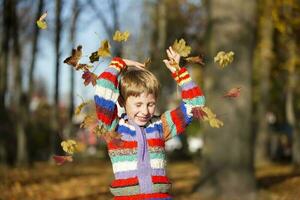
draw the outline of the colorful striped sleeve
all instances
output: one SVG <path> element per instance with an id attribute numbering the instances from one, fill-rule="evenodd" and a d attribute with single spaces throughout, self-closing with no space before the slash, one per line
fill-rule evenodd
<path id="1" fill-rule="evenodd" d="M 118 77 L 122 69 L 126 69 L 126 63 L 120 58 L 114 57 L 111 62 L 107 69 L 105 69 L 103 73 L 99 75 L 95 89 L 94 102 L 95 100 L 97 117 L 99 121 L 99 124 L 103 125 L 108 131 L 114 130 L 118 122 L 117 109 L 117 101 L 119 96 L 118 81 Z"/>
<path id="2" fill-rule="evenodd" d="M 202 107 L 205 103 L 205 99 L 202 91 L 199 86 L 196 85 L 192 80 L 186 68 L 181 68 L 180 70 L 173 73 L 172 75 L 175 80 L 181 89 L 181 93 L 182 101 L 176 109 L 167 111 L 161 115 L 161 120 L 162 120 L 164 136 L 165 140 L 171 139 L 173 137 L 184 132 L 186 127 L 192 120 L 193 115 L 191 110 L 196 107 Z"/>

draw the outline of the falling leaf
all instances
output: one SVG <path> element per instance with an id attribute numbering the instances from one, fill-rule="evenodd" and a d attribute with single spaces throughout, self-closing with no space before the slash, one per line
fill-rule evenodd
<path id="1" fill-rule="evenodd" d="M 191 51 L 191 47 L 186 45 L 186 43 L 184 39 L 179 39 L 181 40 L 177 41 L 177 38 L 172 46 L 173 50 L 179 54 L 179 55 L 183 57 L 187 57 L 190 53 Z"/>
<path id="2" fill-rule="evenodd" d="M 103 40 L 101 43 L 100 49 L 99 47 L 97 54 L 98 52 L 98 56 L 103 57 L 107 57 L 111 56 L 110 51 L 110 45 L 108 41 L 109 40 Z"/>
<path id="3" fill-rule="evenodd" d="M 207 115 L 203 117 L 204 122 L 205 121 L 208 121 L 211 127 L 214 128 L 219 128 L 223 126 L 224 124 L 221 120 L 217 119 L 216 114 L 213 113 L 209 108 L 205 106 L 205 107 L 202 108 L 202 109 L 206 114 Z"/>
<path id="4" fill-rule="evenodd" d="M 62 142 L 61 141 L 61 146 L 62 146 L 64 151 L 67 153 L 72 154 L 76 151 L 77 145 L 76 141 L 72 140 L 67 140 Z"/>
<path id="5" fill-rule="evenodd" d="M 216 56 L 214 58 L 214 62 L 218 63 L 221 67 L 222 68 L 223 68 L 231 63 L 232 63 L 232 62 L 234 58 L 234 52 L 231 51 L 227 53 L 223 52 L 225 51 L 222 51 L 218 52 Z"/>
<path id="6" fill-rule="evenodd" d="M 70 162 L 74 161 L 73 160 L 72 156 L 60 156 L 54 155 L 53 158 L 55 162 L 57 165 L 61 165 L 65 163 L 66 161 Z"/>
<path id="7" fill-rule="evenodd" d="M 75 115 L 79 115 L 83 107 L 89 104 L 90 102 L 89 100 L 88 102 L 84 102 L 80 104 L 80 105 L 76 107 L 75 111 Z"/>
<path id="8" fill-rule="evenodd" d="M 76 68 L 79 61 L 82 55 L 82 46 L 80 45 L 78 45 L 76 49 L 72 49 L 72 55 L 64 60 L 64 63 L 68 64 Z"/>
<path id="9" fill-rule="evenodd" d="M 195 117 L 197 119 L 204 119 L 205 115 L 206 117 L 207 115 L 205 111 L 203 111 L 202 107 L 194 107 L 193 109 L 192 107 L 192 111 L 193 117 Z"/>
<path id="10" fill-rule="evenodd" d="M 90 69 L 94 67 L 93 66 L 86 64 L 78 64 L 76 68 L 74 69 L 78 70 L 82 70 L 85 71 Z"/>
<path id="11" fill-rule="evenodd" d="M 96 115 L 92 114 L 87 114 L 89 115 L 86 115 L 80 126 L 80 128 L 89 128 L 95 126 L 93 125 L 97 123 L 97 119 Z"/>
<path id="12" fill-rule="evenodd" d="M 196 57 L 189 57 L 185 59 L 187 62 L 193 63 L 197 63 L 201 65 L 204 65 L 203 58 L 199 56 L 194 56 Z"/>
<path id="13" fill-rule="evenodd" d="M 45 21 L 46 15 L 47 17 L 47 12 L 45 12 L 45 14 L 44 12 L 36 22 L 37 26 L 41 29 L 45 29 L 49 26 L 47 26 L 47 22 Z"/>
<path id="14" fill-rule="evenodd" d="M 96 62 L 94 61 L 99 61 L 99 57 L 100 58 L 98 54 L 98 51 L 96 51 L 92 53 L 89 57 L 91 63 Z"/>
<path id="15" fill-rule="evenodd" d="M 231 89 L 222 97 L 227 97 L 232 98 L 239 97 L 240 96 L 241 88 L 242 87 L 236 87 Z"/>
<path id="16" fill-rule="evenodd" d="M 211 118 L 210 120 L 209 118 L 209 123 L 212 128 L 219 128 L 223 126 L 225 124 L 223 122 L 216 118 Z"/>
<path id="17" fill-rule="evenodd" d="M 123 41 L 127 41 L 127 40 L 130 35 L 131 34 L 127 31 L 123 32 L 123 33 L 117 30 L 114 35 L 113 38 L 114 41 L 118 41 L 119 42 Z"/>
<path id="18" fill-rule="evenodd" d="M 84 85 L 86 86 L 91 83 L 92 83 L 93 86 L 97 85 L 96 84 L 97 79 L 97 75 L 93 73 L 88 70 L 87 70 L 83 73 L 82 77 L 84 80 Z"/>
<path id="19" fill-rule="evenodd" d="M 93 129 L 93 133 L 98 136 L 103 136 L 107 131 L 104 127 L 103 125 L 98 125 Z"/>

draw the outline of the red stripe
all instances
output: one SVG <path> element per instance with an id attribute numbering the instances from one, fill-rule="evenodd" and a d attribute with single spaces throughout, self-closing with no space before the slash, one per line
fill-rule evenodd
<path id="1" fill-rule="evenodd" d="M 103 72 L 100 76 L 99 78 L 102 78 L 108 80 L 113 83 L 116 88 L 118 85 L 118 83 L 117 76 L 116 76 L 109 72 Z"/>
<path id="2" fill-rule="evenodd" d="M 182 93 L 182 98 L 185 99 L 191 99 L 198 96 L 202 96 L 203 94 L 199 87 L 194 87 L 194 88 L 187 90 L 183 90 Z"/>
<path id="3" fill-rule="evenodd" d="M 112 115 L 110 116 L 105 115 L 102 111 L 101 113 L 101 109 L 100 107 L 96 105 L 97 116 L 99 120 L 103 122 L 107 125 L 110 125 L 115 118 L 116 118 L 117 114 L 117 109 L 114 109 L 114 111 Z"/>
<path id="4" fill-rule="evenodd" d="M 183 67 L 178 71 L 174 71 L 176 72 L 172 73 L 173 78 L 179 77 L 180 75 L 187 71 L 187 69 Z"/>
<path id="5" fill-rule="evenodd" d="M 170 183 L 169 179 L 165 176 L 152 176 L 152 182 L 155 183 Z"/>
<path id="6" fill-rule="evenodd" d="M 114 61 L 116 61 L 120 63 L 122 66 L 122 67 L 126 66 L 126 64 L 123 60 L 123 59 L 119 57 L 115 57 L 111 60 Z"/>
<path id="7" fill-rule="evenodd" d="M 178 83 L 182 82 L 182 81 L 187 79 L 191 77 L 190 76 L 189 74 L 184 75 L 186 76 L 180 77 L 179 78 L 177 81 Z"/>
<path id="8" fill-rule="evenodd" d="M 119 145 L 116 144 L 112 141 L 108 143 L 108 149 L 110 150 L 117 149 L 121 149 L 128 148 L 130 149 L 137 148 L 137 142 L 135 141 L 122 141 L 122 143 L 123 144 Z"/>
<path id="9" fill-rule="evenodd" d="M 152 194 L 141 194 L 137 195 L 125 196 L 118 196 L 114 197 L 114 200 L 141 200 L 151 198 L 170 198 L 171 196 L 169 194 L 165 193 L 154 193 Z"/>
<path id="10" fill-rule="evenodd" d="M 164 147 L 165 145 L 164 141 L 161 139 L 148 139 L 147 142 L 148 140 L 148 145 L 152 147 L 157 146 Z"/>
<path id="11" fill-rule="evenodd" d="M 176 127 L 176 132 L 178 133 L 182 133 L 184 131 L 183 127 L 184 121 L 183 121 L 181 117 L 180 119 L 180 112 L 177 108 L 176 110 L 174 110 L 170 113 L 171 115 L 172 120 Z"/>
<path id="12" fill-rule="evenodd" d="M 118 179 L 113 181 L 111 185 L 111 187 L 119 187 L 128 186 L 137 185 L 138 183 L 138 178 L 136 177 L 132 178 L 124 179 Z"/>

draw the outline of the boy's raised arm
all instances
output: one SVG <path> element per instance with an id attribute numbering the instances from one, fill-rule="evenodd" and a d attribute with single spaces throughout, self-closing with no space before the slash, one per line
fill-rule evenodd
<path id="1" fill-rule="evenodd" d="M 98 120 L 101 125 L 103 125 L 106 130 L 110 131 L 114 130 L 116 126 L 118 121 L 117 110 L 117 101 L 119 96 L 118 81 L 118 77 L 121 71 L 126 69 L 127 65 L 123 59 L 116 57 L 112 59 L 110 64 L 98 78 L 97 81 L 94 99 L 96 106 L 96 111 Z"/>
<path id="2" fill-rule="evenodd" d="M 180 56 L 170 47 L 167 51 L 168 56 L 170 60 L 163 60 L 169 70 L 172 72 L 173 77 L 181 89 L 181 93 L 182 101 L 180 105 L 175 109 L 167 111 L 161 116 L 161 118 L 163 125 L 164 138 L 167 140 L 175 136 L 184 132 L 186 127 L 192 120 L 193 115 L 192 110 L 193 108 L 200 107 L 204 106 L 205 100 L 204 96 L 200 87 L 195 84 L 192 80 L 186 68 L 180 68 L 179 65 Z"/>

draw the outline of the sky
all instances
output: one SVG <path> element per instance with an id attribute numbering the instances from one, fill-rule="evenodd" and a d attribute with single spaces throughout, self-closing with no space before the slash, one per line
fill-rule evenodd
<path id="1" fill-rule="evenodd" d="M 54 31 L 55 3 L 53 2 L 47 3 L 47 7 L 44 9 L 49 13 L 46 19 L 49 27 L 45 30 L 41 30 L 38 58 L 36 64 L 35 78 L 40 79 L 45 81 L 47 86 L 47 92 L 49 96 L 49 100 L 52 101 L 53 97 L 55 77 L 55 54 Z M 76 42 L 76 46 L 80 44 L 83 46 L 83 58 L 79 61 L 83 63 L 87 62 L 90 54 L 99 48 L 101 41 L 108 38 L 103 28 L 102 24 L 95 16 L 92 9 L 87 5 L 85 9 L 81 14 L 78 23 L 78 29 Z M 70 66 L 63 63 L 63 60 L 70 55 L 72 48 L 68 42 L 70 22 L 70 18 L 72 10 L 72 1 L 64 1 L 64 5 L 62 13 L 63 23 L 62 43 L 61 47 L 60 84 L 60 100 L 66 103 L 68 102 L 68 96 L 70 85 Z M 142 15 L 142 1 L 128 0 L 120 0 L 119 16 L 120 22 L 120 31 L 129 31 L 131 34 L 130 38 L 135 38 L 139 32 Z M 75 104 L 81 104 L 81 96 L 86 100 L 93 98 L 93 94 L 94 90 L 92 86 L 85 87 L 81 78 L 81 72 L 77 71 L 75 73 Z M 111 14 L 106 0 L 96 1 L 97 2 L 104 2 L 97 5 L 103 12 L 110 23 L 112 20 Z M 101 63 L 97 68 L 96 73 L 97 74 L 101 73 L 109 63 L 110 58 Z M 125 46 L 133 42 L 134 39 L 130 39 L 125 44 Z"/>

